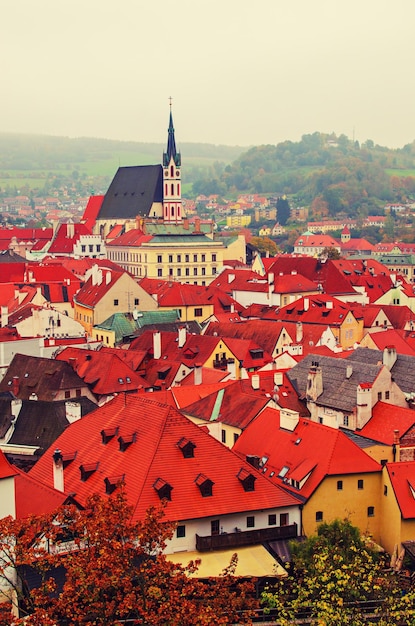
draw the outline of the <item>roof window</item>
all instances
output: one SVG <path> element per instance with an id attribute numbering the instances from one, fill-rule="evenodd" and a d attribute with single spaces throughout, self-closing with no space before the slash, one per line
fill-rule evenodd
<path id="1" fill-rule="evenodd" d="M 245 492 L 255 491 L 255 483 L 256 477 L 250 472 L 246 468 L 241 468 L 238 473 L 237 476 L 243 487 Z"/>
<path id="2" fill-rule="evenodd" d="M 203 497 L 208 497 L 213 495 L 213 488 L 214 482 L 208 478 L 203 474 L 201 473 L 196 477 L 195 482 L 199 488 L 200 492 Z"/>
<path id="3" fill-rule="evenodd" d="M 98 469 L 99 464 L 100 463 L 96 462 L 95 463 L 91 463 L 85 464 L 80 465 L 81 480 L 84 482 Z"/>
<path id="4" fill-rule="evenodd" d="M 196 446 L 193 442 L 184 437 L 182 437 L 177 443 L 177 445 L 180 449 L 182 452 L 184 458 L 193 458 L 194 456 L 194 450 Z"/>
<path id="5" fill-rule="evenodd" d="M 153 485 L 154 489 L 156 490 L 160 500 L 166 500 L 171 501 L 171 494 L 173 487 L 163 479 L 162 478 L 158 478 Z"/>
<path id="6" fill-rule="evenodd" d="M 104 479 L 105 487 L 105 492 L 109 495 L 113 493 L 117 487 L 123 483 L 125 478 L 125 474 L 124 474 L 117 476 L 107 477 Z"/>
<path id="7" fill-rule="evenodd" d="M 119 444 L 119 448 L 121 452 L 125 452 L 133 442 L 134 444 L 136 440 L 136 433 L 132 433 L 131 435 L 124 436 L 120 436 L 118 439 Z"/>
<path id="8" fill-rule="evenodd" d="M 117 426 L 118 427 L 103 429 L 101 432 L 102 443 L 105 445 L 111 441 L 117 434 L 118 436 L 119 427 Z"/>

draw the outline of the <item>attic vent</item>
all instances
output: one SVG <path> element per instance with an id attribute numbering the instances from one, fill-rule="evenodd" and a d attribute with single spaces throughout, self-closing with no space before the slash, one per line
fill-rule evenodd
<path id="1" fill-rule="evenodd" d="M 184 459 L 185 458 L 193 458 L 194 456 L 194 450 L 196 446 L 193 442 L 184 437 L 177 442 L 177 446 L 179 447 L 183 454 Z"/>
<path id="2" fill-rule="evenodd" d="M 248 492 L 250 491 L 254 491 L 255 489 L 255 483 L 256 477 L 246 469 L 245 468 L 241 468 L 238 473 L 237 477 L 243 485 L 244 491 Z"/>
<path id="3" fill-rule="evenodd" d="M 122 475 L 110 477 L 106 477 L 104 480 L 105 486 L 105 491 L 108 495 L 112 494 L 119 485 L 123 483 L 125 478 L 125 474 Z"/>
<path id="4" fill-rule="evenodd" d="M 95 463 L 83 464 L 80 467 L 81 479 L 84 483 L 98 468 L 99 464 L 100 463 L 96 462 Z"/>
<path id="5" fill-rule="evenodd" d="M 118 435 L 119 428 L 117 425 L 117 427 L 105 429 L 101 430 L 102 443 L 105 445 L 110 441 L 117 435 Z"/>
<path id="6" fill-rule="evenodd" d="M 160 500 L 167 500 L 171 501 L 172 497 L 171 499 L 172 486 L 164 480 L 160 478 L 158 478 L 153 485 L 154 489 L 156 490 Z"/>
<path id="7" fill-rule="evenodd" d="M 201 473 L 196 477 L 195 482 L 199 488 L 200 492 L 203 497 L 207 497 L 212 496 L 214 482 L 207 478 L 204 474 Z"/>
<path id="8" fill-rule="evenodd" d="M 133 434 L 125 436 L 121 436 L 118 438 L 119 446 L 120 451 L 123 452 L 127 450 L 130 445 L 136 441 L 136 433 L 133 433 Z"/>

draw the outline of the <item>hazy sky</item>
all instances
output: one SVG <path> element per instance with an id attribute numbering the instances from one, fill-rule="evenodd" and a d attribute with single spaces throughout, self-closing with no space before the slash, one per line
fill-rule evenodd
<path id="1" fill-rule="evenodd" d="M 177 142 L 196 142 L 246 146 L 299 140 L 303 134 L 317 132 L 343 133 L 362 142 L 368 139 L 389 147 L 400 147 L 415 140 L 415 0 L 208 0 L 0 0 L 0 38 L 1 64 L 0 131 L 55 135 L 97 137 L 150 142 L 166 142 L 170 95 L 172 99 Z"/>

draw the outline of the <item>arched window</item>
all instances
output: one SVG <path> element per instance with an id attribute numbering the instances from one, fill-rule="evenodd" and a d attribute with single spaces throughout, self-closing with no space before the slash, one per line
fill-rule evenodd
<path id="1" fill-rule="evenodd" d="M 173 165 L 171 165 L 170 170 L 170 177 L 173 178 L 174 176 L 174 169 Z"/>

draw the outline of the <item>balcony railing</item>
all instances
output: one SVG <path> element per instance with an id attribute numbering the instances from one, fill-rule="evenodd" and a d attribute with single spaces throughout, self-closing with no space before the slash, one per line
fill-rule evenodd
<path id="1" fill-rule="evenodd" d="M 220 549 L 232 549 L 238 547 L 263 543 L 267 541 L 275 541 L 281 539 L 292 539 L 297 537 L 297 524 L 255 530 L 227 533 L 222 533 L 217 535 L 205 536 L 200 536 L 196 534 L 196 549 L 201 552 L 206 551 Z"/>

